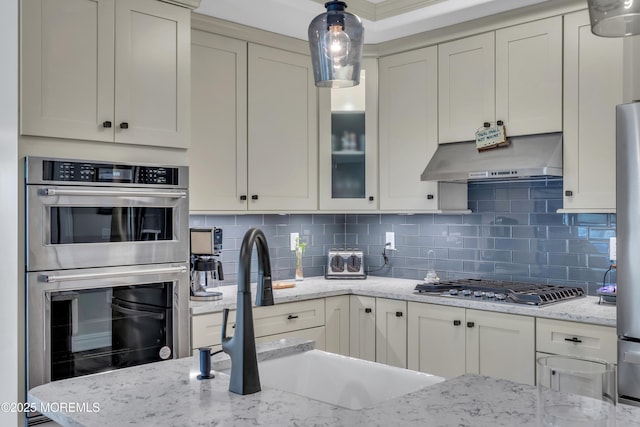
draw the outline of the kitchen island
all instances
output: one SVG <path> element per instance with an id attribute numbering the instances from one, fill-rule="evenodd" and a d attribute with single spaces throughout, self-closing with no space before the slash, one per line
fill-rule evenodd
<path id="1" fill-rule="evenodd" d="M 96 427 L 129 425 L 167 427 L 190 426 L 357 426 L 536 426 L 536 387 L 477 375 L 463 375 L 361 410 L 350 410 L 264 386 L 261 392 L 245 396 L 236 395 L 228 391 L 229 376 L 217 372 L 214 379 L 201 381 L 196 378 L 199 372 L 198 356 L 160 362 L 103 373 L 57 381 L 37 387 L 29 391 L 29 399 L 46 415 L 63 426 Z M 278 357 L 292 352 L 309 350 L 312 346 L 307 342 L 296 340 L 284 340 L 258 349 L 263 358 Z M 616 409 L 617 426 L 640 426 L 640 408 L 619 404 Z M 229 364 L 224 355 L 216 355 L 212 366 L 214 370 L 225 369 Z"/>

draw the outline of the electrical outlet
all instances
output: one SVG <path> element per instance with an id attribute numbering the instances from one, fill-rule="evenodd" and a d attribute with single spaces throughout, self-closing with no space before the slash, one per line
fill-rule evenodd
<path id="1" fill-rule="evenodd" d="M 615 263 L 616 261 L 616 237 L 610 237 L 609 242 L 609 257 L 610 261 Z"/>
<path id="2" fill-rule="evenodd" d="M 291 251 L 295 251 L 296 249 L 296 241 L 299 237 L 299 233 L 295 232 L 297 233 L 290 233 L 290 249 Z"/>
<path id="3" fill-rule="evenodd" d="M 395 250 L 396 249 L 395 244 L 395 233 L 393 232 L 386 232 L 385 235 L 385 244 L 390 244 L 387 246 L 387 249 Z"/>

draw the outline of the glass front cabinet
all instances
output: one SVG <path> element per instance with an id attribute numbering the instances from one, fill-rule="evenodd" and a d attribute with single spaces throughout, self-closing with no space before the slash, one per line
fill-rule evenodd
<path id="1" fill-rule="evenodd" d="M 378 75 L 376 59 L 363 58 L 360 84 L 354 87 L 337 89 L 320 89 L 319 93 L 320 181 L 320 210 L 378 210 L 378 174 L 377 97 Z"/>

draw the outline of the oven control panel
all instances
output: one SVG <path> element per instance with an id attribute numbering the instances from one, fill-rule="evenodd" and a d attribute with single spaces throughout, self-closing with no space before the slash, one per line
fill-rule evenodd
<path id="1" fill-rule="evenodd" d="M 102 183 L 123 183 L 157 185 L 179 185 L 178 178 L 178 168 L 154 166 L 143 166 L 120 164 L 65 161 L 44 160 L 43 165 L 43 181 Z"/>

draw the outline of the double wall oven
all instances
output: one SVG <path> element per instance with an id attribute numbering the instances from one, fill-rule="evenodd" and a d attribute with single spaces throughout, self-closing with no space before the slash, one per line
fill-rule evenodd
<path id="1" fill-rule="evenodd" d="M 26 182 L 26 260 L 28 389 L 50 381 L 189 355 L 189 318 L 188 167 L 179 167 L 28 157 L 25 164 Z"/>

